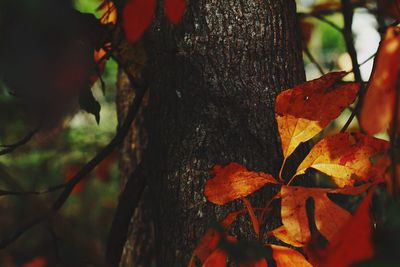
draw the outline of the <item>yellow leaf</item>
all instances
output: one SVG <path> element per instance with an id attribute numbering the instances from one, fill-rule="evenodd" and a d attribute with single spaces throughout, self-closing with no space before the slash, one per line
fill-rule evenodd
<path id="1" fill-rule="evenodd" d="M 312 266 L 305 258 L 302 254 L 294 250 L 287 247 L 279 246 L 275 245 L 271 245 L 272 253 L 272 255 L 276 263 L 276 267 L 294 267 L 292 266 L 301 267 L 312 267 Z"/>
<path id="2" fill-rule="evenodd" d="M 275 179 L 271 175 L 260 172 L 253 172 L 248 170 L 240 164 L 235 163 L 231 163 L 224 167 L 218 165 L 213 168 L 213 171 L 215 175 L 212 179 L 208 180 L 204 189 L 204 195 L 206 196 L 207 200 L 218 205 L 222 205 L 233 200 L 244 197 L 251 194 L 268 183 L 277 183 Z"/>
<path id="3" fill-rule="evenodd" d="M 332 177 L 334 182 L 340 187 L 351 185 L 358 181 L 374 181 L 378 179 L 382 179 L 382 177 L 374 177 L 377 173 L 375 166 L 371 161 L 371 157 L 384 153 L 389 148 L 389 142 L 359 133 L 340 133 L 326 138 L 317 143 L 297 169 L 295 176 L 302 174 L 309 168 L 313 168 L 322 172 Z"/>
<path id="4" fill-rule="evenodd" d="M 316 227 L 321 234 L 328 240 L 332 238 L 343 223 L 349 219 L 350 213 L 333 202 L 328 198 L 327 194 L 331 193 L 355 195 L 366 191 L 372 184 L 367 184 L 362 186 L 352 188 L 336 189 L 309 188 L 293 186 L 282 186 L 281 191 L 282 202 L 281 203 L 281 214 L 282 222 L 287 231 L 286 240 L 294 240 L 300 244 L 304 245 L 311 237 L 310 226 L 308 219 L 306 205 L 306 201 L 311 197 L 314 201 L 314 218 Z"/>
<path id="5" fill-rule="evenodd" d="M 298 147 L 300 143 L 307 141 L 316 135 L 334 119 L 340 115 L 344 108 L 351 104 L 355 100 L 359 87 L 356 83 L 341 85 L 337 84 L 347 72 L 334 72 L 323 76 L 318 79 L 310 81 L 280 93 L 276 99 L 275 110 L 277 122 L 282 144 L 283 153 L 285 160 Z"/>

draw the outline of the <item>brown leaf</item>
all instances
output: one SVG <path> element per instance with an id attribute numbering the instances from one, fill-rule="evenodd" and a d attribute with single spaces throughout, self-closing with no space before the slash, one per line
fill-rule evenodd
<path id="1" fill-rule="evenodd" d="M 251 194 L 261 188 L 268 183 L 277 183 L 275 179 L 271 175 L 260 172 L 253 172 L 248 170 L 240 164 L 235 163 L 231 163 L 224 167 L 218 165 L 213 168 L 214 177 L 206 182 L 204 190 L 204 195 L 206 196 L 207 200 L 218 205 L 223 205 L 236 199 L 244 197 Z"/>
<path id="2" fill-rule="evenodd" d="M 370 134 L 375 134 L 386 130 L 391 122 L 393 115 L 396 91 L 396 84 L 400 67 L 399 61 L 400 55 L 400 27 L 389 27 L 381 44 L 374 64 L 374 68 L 368 85 L 361 112 L 361 124 L 364 130 Z"/>
<path id="3" fill-rule="evenodd" d="M 341 85 L 336 85 L 347 72 L 333 72 L 319 78 L 294 87 L 279 94 L 276 100 L 275 109 L 278 126 L 282 144 L 283 153 L 285 160 L 297 148 L 300 143 L 307 141 L 316 135 L 334 119 L 339 116 L 343 109 L 352 103 L 355 99 L 360 86 L 356 83 Z"/>
<path id="4" fill-rule="evenodd" d="M 352 185 L 358 181 L 374 181 L 379 178 L 382 179 L 382 177 L 373 177 L 378 173 L 374 165 L 371 161 L 372 157 L 383 153 L 390 147 L 387 141 L 379 139 L 359 133 L 340 133 L 335 135 L 327 137 L 316 144 L 304 160 L 299 166 L 296 172 L 295 176 L 306 173 L 305 172 L 309 167 L 320 171 L 332 177 L 334 182 L 341 187 Z"/>

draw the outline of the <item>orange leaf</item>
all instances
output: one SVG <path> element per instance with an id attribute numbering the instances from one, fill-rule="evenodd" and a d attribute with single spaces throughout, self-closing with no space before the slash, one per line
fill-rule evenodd
<path id="1" fill-rule="evenodd" d="M 223 205 L 236 199 L 244 197 L 251 194 L 268 183 L 277 183 L 275 179 L 271 175 L 260 172 L 253 172 L 248 170 L 238 163 L 231 163 L 224 167 L 218 165 L 213 168 L 213 171 L 215 176 L 205 184 L 204 193 L 208 201 L 209 201 L 218 205 Z"/>
<path id="2" fill-rule="evenodd" d="M 333 180 L 338 186 L 343 187 L 347 185 L 352 185 L 357 181 L 363 181 L 376 180 L 376 177 L 372 177 L 377 173 L 375 167 L 371 161 L 370 158 L 386 151 L 389 147 L 389 143 L 383 140 L 374 138 L 360 133 L 340 133 L 335 135 L 327 137 L 316 144 L 304 160 L 299 166 L 296 172 L 295 176 L 302 174 L 309 168 L 313 168 L 327 174 L 327 175 L 332 176 Z M 377 178 L 382 179 L 382 177 Z"/>
<path id="3" fill-rule="evenodd" d="M 372 223 L 369 211 L 373 195 L 373 191 L 372 189 L 362 202 L 355 213 L 344 225 L 333 238 L 326 249 L 308 250 L 308 253 L 311 257 L 317 266 L 331 267 L 338 266 L 350 266 L 357 262 L 371 258 L 374 254 L 374 248 L 372 242 Z"/>
<path id="4" fill-rule="evenodd" d="M 186 0 L 165 0 L 165 14 L 170 21 L 170 22 L 174 24 L 178 24 L 181 20 L 183 15 L 184 15 L 186 8 Z"/>
<path id="5" fill-rule="evenodd" d="M 359 89 L 359 85 L 354 83 L 342 85 L 337 85 L 341 78 L 346 75 L 346 72 L 334 72 L 323 76 L 318 79 L 310 81 L 283 92 L 278 95 L 275 106 L 276 117 L 282 144 L 283 153 L 285 160 L 298 147 L 300 143 L 307 141 L 316 135 L 334 119 L 339 116 L 343 109 L 354 101 Z"/>
<path id="6" fill-rule="evenodd" d="M 223 267 L 227 266 L 226 264 L 227 260 L 227 256 L 226 252 L 220 249 L 217 249 L 208 257 L 202 266 L 203 267 Z"/>
<path id="7" fill-rule="evenodd" d="M 150 25 L 154 17 L 155 13 L 156 4 L 156 0 L 128 0 L 124 8 L 123 13 L 123 25 L 125 30 L 126 36 L 129 41 L 134 42 L 138 40 L 142 36 L 145 31 Z"/>
<path id="8" fill-rule="evenodd" d="M 286 247 L 274 245 L 270 245 L 270 246 L 272 250 L 272 255 L 276 263 L 276 267 L 290 267 L 294 266 L 299 267 L 312 267 L 312 266 L 305 258 L 302 254 L 292 249 Z"/>
<path id="9" fill-rule="evenodd" d="M 399 27 L 389 27 L 381 44 L 374 64 L 374 69 L 368 85 L 361 112 L 361 126 L 370 134 L 375 134 L 387 129 L 392 119 L 395 101 L 396 87 L 400 65 L 400 32 Z"/>
<path id="10" fill-rule="evenodd" d="M 100 11 L 101 11 L 102 15 L 100 18 L 100 23 L 103 24 L 107 24 L 111 23 L 112 24 L 116 24 L 117 20 L 117 10 L 113 2 L 109 0 L 103 0 L 103 1 L 97 10 Z"/>
<path id="11" fill-rule="evenodd" d="M 216 250 L 217 250 L 219 242 L 221 237 L 219 232 L 216 229 L 212 228 L 208 230 L 207 231 L 195 249 L 193 254 L 199 258 L 202 263 L 204 263 L 211 254 Z M 237 217 L 239 215 L 243 213 L 244 212 L 232 212 L 227 215 L 220 223 L 222 227 L 227 228 L 232 224 Z"/>
<path id="12" fill-rule="evenodd" d="M 307 213 L 306 204 L 307 199 L 312 198 L 315 204 L 314 213 L 315 224 L 320 233 L 325 236 L 328 240 L 331 240 L 341 225 L 347 221 L 350 217 L 350 213 L 333 202 L 328 198 L 327 193 L 333 193 L 355 195 L 365 191 L 370 187 L 370 183 L 356 188 L 333 189 L 311 188 L 292 186 L 282 186 L 281 191 L 282 202 L 281 203 L 281 214 L 282 222 L 287 231 L 287 239 L 294 240 L 301 244 L 305 244 L 309 240 L 311 236 Z"/>
<path id="13" fill-rule="evenodd" d="M 273 230 L 268 233 L 269 236 L 273 236 L 279 239 L 287 244 L 291 245 L 295 247 L 302 247 L 303 245 L 303 244 L 299 242 L 290 235 L 284 225 L 281 226 Z"/>
<path id="14" fill-rule="evenodd" d="M 260 231 L 260 225 L 258 219 L 255 214 L 254 210 L 249 200 L 245 199 L 247 198 L 242 198 L 242 200 L 246 208 L 247 209 L 252 222 L 253 228 L 257 236 L 258 237 L 259 237 Z"/>

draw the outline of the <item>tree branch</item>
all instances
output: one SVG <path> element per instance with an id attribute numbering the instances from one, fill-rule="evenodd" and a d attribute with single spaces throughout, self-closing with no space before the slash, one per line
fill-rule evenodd
<path id="1" fill-rule="evenodd" d="M 3 155 L 8 154 L 12 152 L 16 149 L 24 145 L 30 141 L 35 134 L 39 131 L 40 127 L 38 127 L 36 128 L 30 132 L 24 137 L 19 141 L 13 144 L 7 145 L 1 145 L 0 147 L 4 148 L 1 150 L 0 151 L 0 156 Z"/>
<path id="2" fill-rule="evenodd" d="M 352 69 L 353 74 L 354 72 L 355 81 L 360 84 L 360 89 L 358 95 L 358 101 L 354 110 L 345 124 L 341 130 L 341 132 L 346 131 L 349 126 L 358 112 L 362 104 L 362 102 L 365 92 L 365 86 L 362 79 L 360 68 L 358 63 L 357 54 L 354 44 L 354 40 L 353 36 L 352 27 L 354 12 L 354 8 L 350 0 L 341 0 L 343 17 L 344 17 L 344 25 L 343 34 L 347 50 L 350 56 L 352 63 L 353 68 Z"/>
<path id="3" fill-rule="evenodd" d="M 116 211 L 108 237 L 106 253 L 106 261 L 113 266 L 117 266 L 120 261 L 125 243 L 127 239 L 130 222 L 134 212 L 141 198 L 143 192 L 146 186 L 145 171 L 142 163 L 137 166 L 137 167 L 127 182 L 123 191 L 120 196 Z"/>
<path id="4" fill-rule="evenodd" d="M 131 124 L 134 120 L 138 112 L 147 88 L 146 86 L 136 86 L 137 90 L 136 95 L 131 105 L 125 120 L 118 130 L 116 134 L 109 144 L 105 147 L 93 158 L 70 180 L 66 183 L 64 189 L 48 211 L 43 212 L 42 214 L 20 225 L 17 229 L 7 236 L 0 240 L 0 249 L 3 249 L 16 240 L 25 232 L 46 219 L 55 212 L 60 209 L 68 198 L 75 186 L 81 181 L 103 160 L 109 155 L 122 143 L 124 138 L 129 131 Z M 128 74 L 128 77 L 133 84 L 137 85 L 132 76 Z"/>

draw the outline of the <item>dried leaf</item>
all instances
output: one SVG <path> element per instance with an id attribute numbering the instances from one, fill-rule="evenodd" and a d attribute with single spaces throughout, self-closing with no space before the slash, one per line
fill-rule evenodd
<path id="1" fill-rule="evenodd" d="M 327 194 L 330 193 L 355 195 L 363 192 L 369 188 L 371 184 L 367 184 L 362 186 L 352 188 L 336 189 L 309 188 L 293 186 L 282 186 L 281 191 L 282 202 L 281 203 L 281 214 L 282 222 L 286 229 L 288 237 L 285 239 L 295 239 L 299 244 L 304 244 L 309 240 L 311 236 L 306 206 L 307 199 L 312 198 L 314 201 L 314 214 L 315 224 L 318 230 L 327 240 L 331 240 L 341 225 L 347 221 L 350 217 L 350 213 L 333 202 L 328 198 Z"/>
<path id="2" fill-rule="evenodd" d="M 353 84 L 336 85 L 347 72 L 334 72 L 323 76 L 321 78 L 307 82 L 285 91 L 278 95 L 275 107 L 276 117 L 282 144 L 283 153 L 285 160 L 298 147 L 300 143 L 307 141 L 316 135 L 334 119 L 339 116 L 343 109 L 352 103 L 355 99 L 359 88 L 358 84 L 352 83 Z"/>
<path id="3" fill-rule="evenodd" d="M 207 200 L 218 205 L 222 205 L 239 198 L 246 197 L 262 187 L 268 183 L 277 183 L 275 179 L 271 175 L 260 172 L 253 172 L 248 170 L 238 163 L 231 163 L 224 167 L 218 165 L 213 168 L 214 177 L 206 182 L 204 190 L 204 195 L 206 196 Z"/>
<path id="4" fill-rule="evenodd" d="M 145 31 L 151 24 L 155 15 L 156 4 L 156 0 L 128 0 L 124 8 L 123 13 L 123 24 L 127 39 L 132 42 L 136 42 L 142 36 Z"/>
<path id="5" fill-rule="evenodd" d="M 185 12 L 186 8 L 186 0 L 165 0 L 165 14 L 169 21 L 174 24 L 178 24 L 181 20 Z"/>
<path id="6" fill-rule="evenodd" d="M 316 144 L 304 160 L 299 166 L 296 172 L 295 176 L 302 174 L 309 168 L 313 168 L 327 174 L 327 175 L 332 176 L 333 180 L 338 186 L 343 187 L 348 185 L 352 185 L 357 181 L 368 181 L 375 180 L 383 177 L 374 177 L 377 173 L 375 166 L 371 161 L 372 157 L 385 152 L 389 147 L 389 142 L 359 133 L 340 133 L 335 135 L 327 137 Z"/>
<path id="7" fill-rule="evenodd" d="M 312 266 L 305 258 L 302 254 L 292 249 L 286 247 L 274 245 L 270 245 L 270 246 L 272 250 L 272 255 L 276 263 L 276 267 L 290 267 L 294 266 L 299 267 L 312 267 Z"/>
<path id="8" fill-rule="evenodd" d="M 332 267 L 337 266 L 350 266 L 357 262 L 371 258 L 374 254 L 374 248 L 372 242 L 372 223 L 369 209 L 372 201 L 373 193 L 372 189 L 362 202 L 355 213 L 343 226 L 333 238 L 327 248 L 317 249 L 314 248 L 306 250 L 316 266 Z M 313 247 L 313 244 L 308 244 L 308 248 Z"/>
<path id="9" fill-rule="evenodd" d="M 364 130 L 370 134 L 375 134 L 383 131 L 387 129 L 392 120 L 395 101 L 396 89 L 396 84 L 400 67 L 400 27 L 389 27 L 381 44 L 374 64 L 374 68 L 368 85 L 361 112 L 361 124 Z"/>

